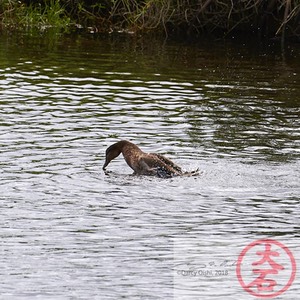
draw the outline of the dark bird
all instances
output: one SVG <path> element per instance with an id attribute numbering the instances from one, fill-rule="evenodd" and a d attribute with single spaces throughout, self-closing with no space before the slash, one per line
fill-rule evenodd
<path id="1" fill-rule="evenodd" d="M 183 175 L 190 176 L 198 175 L 198 169 L 194 171 L 190 172 L 183 172 L 181 168 L 169 159 L 162 155 L 153 153 L 146 153 L 142 151 L 139 147 L 134 144 L 130 142 L 125 140 L 121 140 L 107 148 L 106 153 L 106 158 L 103 167 L 104 172 L 107 166 L 113 159 L 117 157 L 122 153 L 127 164 L 134 170 L 134 174 L 139 175 L 150 175 L 159 177 L 163 178 L 167 178 L 175 176 L 179 176 Z"/>

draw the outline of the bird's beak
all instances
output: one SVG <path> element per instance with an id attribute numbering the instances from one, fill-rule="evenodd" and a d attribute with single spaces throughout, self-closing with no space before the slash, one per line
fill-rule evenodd
<path id="1" fill-rule="evenodd" d="M 102 168 L 104 170 L 106 170 L 106 168 L 110 161 L 108 161 L 107 158 Z"/>

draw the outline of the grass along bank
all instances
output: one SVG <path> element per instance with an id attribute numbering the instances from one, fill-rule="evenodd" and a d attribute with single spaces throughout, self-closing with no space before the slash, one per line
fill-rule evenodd
<path id="1" fill-rule="evenodd" d="M 0 21 L 2 26 L 11 29 L 20 29 L 36 27 L 40 28 L 49 27 L 58 27 L 65 28 L 70 25 L 71 20 L 64 8 L 61 4 L 59 0 L 31 1 L 27 1 L 27 4 L 23 1 L 9 0 L 0 0 Z"/>
<path id="2" fill-rule="evenodd" d="M 40 1 L 26 0 L 21 1 L 13 0 L 0 0 L 0 21 L 3 26 L 9 28 L 47 27 L 48 26 L 64 28 L 70 28 L 71 25 L 85 28 L 92 27 L 94 32 L 127 31 L 135 33 L 148 31 L 163 32 L 167 35 L 172 34 L 195 35 L 202 32 L 217 33 L 225 36 L 234 32 L 245 32 L 257 35 L 258 37 L 279 38 L 283 40 L 287 38 L 293 38 L 300 41 L 300 0 L 246 0 L 242 1 L 220 0 L 102 0 L 95 1 L 89 0 L 44 0 Z"/>

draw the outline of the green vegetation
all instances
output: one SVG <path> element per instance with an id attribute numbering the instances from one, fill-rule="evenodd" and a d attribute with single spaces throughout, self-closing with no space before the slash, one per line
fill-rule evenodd
<path id="1" fill-rule="evenodd" d="M 217 32 L 226 35 L 237 31 L 257 34 L 261 37 L 291 37 L 300 38 L 300 0 L 245 0 L 241 1 L 223 0 L 100 0 L 96 1 L 88 0 L 44 0 L 40 1 L 26 0 L 21 1 L 13 0 L 0 0 L 0 21 L 2 25 L 10 28 L 25 27 L 38 27 L 49 26 L 65 28 L 71 25 L 85 28 L 92 27 L 94 32 L 105 32 L 115 30 L 121 30 L 130 32 L 153 31 L 159 31 L 168 34 L 176 33 L 194 35 L 200 32 Z"/>
<path id="2" fill-rule="evenodd" d="M 0 17 L 2 25 L 6 27 L 19 29 L 29 27 L 35 27 L 44 28 L 49 26 L 54 27 L 67 27 L 70 23 L 70 19 L 67 15 L 64 9 L 61 5 L 59 0 L 32 1 L 32 3 L 25 3 L 20 1 L 12 0 L 0 0 Z"/>

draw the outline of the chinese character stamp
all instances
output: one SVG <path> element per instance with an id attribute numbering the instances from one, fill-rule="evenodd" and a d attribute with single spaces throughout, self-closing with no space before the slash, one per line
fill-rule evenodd
<path id="1" fill-rule="evenodd" d="M 264 298 L 273 298 L 285 292 L 292 284 L 295 278 L 296 272 L 296 262 L 292 253 L 285 245 L 275 240 L 267 239 L 258 240 L 251 243 L 243 249 L 238 258 L 236 269 L 237 276 L 240 284 L 246 292 L 254 296 Z"/>

